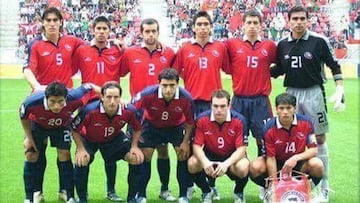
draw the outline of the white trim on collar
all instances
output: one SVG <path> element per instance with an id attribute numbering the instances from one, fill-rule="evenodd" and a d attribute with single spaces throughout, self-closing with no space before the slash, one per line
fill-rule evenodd
<path id="1" fill-rule="evenodd" d="M 44 109 L 46 110 L 50 110 L 47 102 L 47 98 L 45 96 L 43 100 Z M 66 99 L 65 102 L 64 107 L 66 107 L 67 103 L 66 104 Z"/>
<path id="2" fill-rule="evenodd" d="M 262 39 L 260 35 L 258 35 L 256 41 L 254 42 L 259 41 L 260 41 L 261 43 Z M 243 41 L 249 41 L 247 36 L 245 34 L 243 37 Z"/>
<path id="3" fill-rule="evenodd" d="M 158 91 L 158 98 L 163 98 L 163 97 L 161 89 L 162 89 L 160 85 L 159 84 Z M 179 87 L 177 87 L 175 94 L 174 100 L 175 99 L 179 99 L 179 93 L 180 95 L 179 91 Z"/>
<path id="4" fill-rule="evenodd" d="M 227 110 L 226 120 L 224 121 L 229 122 L 231 121 L 231 114 L 230 109 Z M 212 111 L 211 110 L 210 121 L 215 121 L 214 112 Z"/>
<path id="5" fill-rule="evenodd" d="M 198 44 L 198 43 L 195 38 L 191 38 L 190 42 L 192 43 L 190 44 Z M 214 41 L 212 37 L 210 37 L 209 41 L 206 43 L 213 43 Z"/>
<path id="6" fill-rule="evenodd" d="M 96 43 L 94 38 L 92 41 L 91 39 L 90 46 L 96 46 Z M 110 42 L 108 41 L 107 40 L 106 48 L 109 48 L 107 49 L 111 48 Z M 97 48 L 98 48 L 98 47 L 97 46 Z"/>
<path id="7" fill-rule="evenodd" d="M 276 123 L 277 129 L 283 128 L 283 127 L 280 122 L 279 119 L 278 115 L 277 117 L 276 115 Z M 294 118 L 292 124 L 293 125 L 297 125 L 297 118 L 296 114 L 294 114 Z"/>
<path id="8" fill-rule="evenodd" d="M 100 113 L 106 113 L 106 112 L 102 103 L 101 101 L 100 103 Z M 117 115 L 122 115 L 122 110 L 120 105 L 119 104 L 118 109 Z"/>

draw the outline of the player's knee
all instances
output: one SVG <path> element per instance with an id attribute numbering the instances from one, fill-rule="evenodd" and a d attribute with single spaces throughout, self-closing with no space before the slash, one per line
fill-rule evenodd
<path id="1" fill-rule="evenodd" d="M 39 156 L 39 152 L 29 150 L 25 150 L 25 157 L 26 161 L 31 162 L 35 162 L 37 161 Z"/>
<path id="2" fill-rule="evenodd" d="M 59 149 L 57 150 L 58 152 L 58 158 L 60 162 L 61 160 L 61 162 L 70 160 L 70 150 Z"/>
<path id="3" fill-rule="evenodd" d="M 159 145 L 156 147 L 158 155 L 158 159 L 169 159 L 168 149 L 168 145 L 167 144 L 165 145 Z"/>
<path id="4" fill-rule="evenodd" d="M 324 173 L 324 167 L 323 162 L 318 158 L 316 157 L 309 160 L 309 166 L 311 174 L 312 175 L 318 177 L 322 177 Z"/>
<path id="5" fill-rule="evenodd" d="M 250 166 L 250 163 L 248 159 L 244 158 L 243 158 L 240 160 L 232 166 L 231 165 L 232 170 L 236 176 L 240 177 L 244 177 L 248 175 Z"/>
<path id="6" fill-rule="evenodd" d="M 321 135 L 316 135 L 316 141 L 318 145 L 324 144 L 326 140 L 326 138 L 325 134 L 319 134 Z"/>
<path id="7" fill-rule="evenodd" d="M 250 163 L 250 172 L 253 177 L 256 177 L 260 175 L 261 174 L 266 173 L 266 166 L 265 159 L 263 157 L 259 157 L 259 158 Z"/>
<path id="8" fill-rule="evenodd" d="M 189 173 L 194 174 L 200 171 L 201 171 L 201 167 L 199 162 L 197 158 L 195 156 L 191 156 L 188 160 L 188 169 Z"/>

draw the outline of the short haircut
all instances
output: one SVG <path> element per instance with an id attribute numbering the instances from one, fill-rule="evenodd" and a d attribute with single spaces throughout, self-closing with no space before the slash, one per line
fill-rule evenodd
<path id="1" fill-rule="evenodd" d="M 177 84 L 179 81 L 179 75 L 176 69 L 172 68 L 164 68 L 166 69 L 162 70 L 158 77 L 158 79 L 159 83 L 162 79 L 171 80 L 176 80 Z"/>
<path id="2" fill-rule="evenodd" d="M 207 18 L 207 19 L 209 22 L 211 26 L 213 23 L 210 15 L 205 11 L 198 11 L 193 17 L 193 26 L 195 26 L 196 20 L 201 17 L 203 17 Z"/>
<path id="3" fill-rule="evenodd" d="M 149 18 L 142 20 L 142 21 L 140 25 L 140 29 L 141 33 L 143 32 L 144 28 L 143 26 L 144 24 L 149 25 L 156 24 L 157 26 L 157 30 L 159 33 L 159 24 L 157 20 L 153 18 Z"/>
<path id="4" fill-rule="evenodd" d="M 296 97 L 288 93 L 283 93 L 275 97 L 275 104 L 277 108 L 280 105 L 290 105 L 296 107 Z"/>
<path id="5" fill-rule="evenodd" d="M 60 21 L 62 21 L 63 18 L 61 13 L 57 8 L 53 7 L 50 7 L 46 9 L 45 10 L 43 14 L 41 19 L 44 20 L 46 19 L 49 14 L 55 14 Z"/>
<path id="6" fill-rule="evenodd" d="M 111 28 L 111 25 L 109 20 L 104 16 L 100 16 L 94 19 L 92 25 L 94 29 L 98 23 L 102 22 L 106 23 L 109 29 Z"/>
<path id="7" fill-rule="evenodd" d="M 262 17 L 260 13 L 256 10 L 249 10 L 245 12 L 243 18 L 243 22 L 245 22 L 247 17 L 258 17 L 260 24 L 262 21 Z"/>
<path id="8" fill-rule="evenodd" d="M 108 82 L 107 82 L 102 86 L 101 91 L 101 95 L 104 96 L 107 89 L 115 88 L 119 89 L 120 97 L 122 94 L 122 89 L 119 84 L 118 82 L 114 81 L 110 81 Z"/>
<path id="9" fill-rule="evenodd" d="M 289 20 L 291 19 L 291 15 L 294 13 L 299 12 L 304 12 L 306 13 L 306 17 L 308 20 L 309 16 L 308 11 L 305 7 L 298 5 L 293 7 L 288 11 L 288 16 Z"/>
<path id="10" fill-rule="evenodd" d="M 68 91 L 66 87 L 63 83 L 56 81 L 51 83 L 46 87 L 45 92 L 45 97 L 48 98 L 52 96 L 59 96 L 66 97 L 68 93 Z"/>
<path id="11" fill-rule="evenodd" d="M 211 97 L 211 101 L 212 103 L 212 99 L 215 97 L 216 98 L 225 98 L 227 99 L 227 103 L 230 104 L 231 98 L 230 94 L 225 90 L 217 90 L 213 92 Z"/>

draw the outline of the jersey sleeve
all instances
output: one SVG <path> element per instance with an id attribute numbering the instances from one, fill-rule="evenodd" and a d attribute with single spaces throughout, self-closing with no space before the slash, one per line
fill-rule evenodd
<path id="1" fill-rule="evenodd" d="M 28 68 L 29 69 L 36 75 L 38 66 L 39 59 L 38 58 L 38 54 L 36 48 L 36 43 L 38 40 L 34 39 L 36 40 L 32 41 L 28 48 L 28 53 L 27 58 L 23 66 L 23 70 L 24 69 Z"/>
<path id="2" fill-rule="evenodd" d="M 81 59 L 81 49 L 80 47 L 76 49 L 72 57 L 72 66 L 73 74 L 76 74 L 80 68 L 81 66 L 80 65 L 81 61 L 80 63 Z"/>
<path id="3" fill-rule="evenodd" d="M 275 149 L 274 141 L 272 135 L 270 131 L 266 131 L 268 132 L 265 132 L 264 136 L 265 148 L 266 156 L 269 157 L 275 157 L 276 154 Z"/>
<path id="4" fill-rule="evenodd" d="M 341 71 L 340 65 L 337 60 L 336 60 L 334 51 L 329 42 L 328 39 L 324 38 L 323 38 L 322 42 L 323 42 L 322 46 L 323 46 L 321 50 L 323 51 L 322 56 L 323 61 L 324 61 L 329 68 L 330 68 L 333 75 L 340 75 L 339 78 L 334 77 L 336 81 L 336 79 L 342 79 L 342 76 L 339 74 L 343 73 Z"/>
<path id="5" fill-rule="evenodd" d="M 67 99 L 71 101 L 72 100 L 78 100 L 82 98 L 85 94 L 92 90 L 91 86 L 87 84 L 84 84 L 79 87 L 75 89 L 69 91 L 67 98 Z"/>
<path id="6" fill-rule="evenodd" d="M 181 53 L 183 52 L 182 49 L 184 48 L 180 48 L 177 52 L 177 53 L 174 60 L 172 67 L 177 70 L 180 76 L 183 77 L 183 72 L 182 57 L 183 54 Z"/>
<path id="7" fill-rule="evenodd" d="M 201 119 L 199 119 L 196 123 L 195 134 L 194 138 L 193 143 L 194 144 L 201 146 L 203 146 L 205 143 L 205 139 L 204 132 L 203 132 Z"/>
<path id="8" fill-rule="evenodd" d="M 120 77 L 123 77 L 127 75 L 130 71 L 129 64 L 130 66 L 129 60 L 129 56 L 131 49 L 126 51 L 125 51 L 122 58 L 120 65 Z"/>
<path id="9" fill-rule="evenodd" d="M 35 106 L 36 105 L 43 105 L 43 101 L 45 96 L 44 92 L 38 92 L 34 94 L 33 94 L 26 98 L 24 102 L 21 105 L 19 109 L 19 113 L 20 119 L 28 119 L 29 115 L 31 112 L 31 107 Z"/>
<path id="10" fill-rule="evenodd" d="M 190 125 L 193 125 L 194 123 L 194 119 L 195 105 L 193 100 L 189 99 L 188 100 L 188 107 L 187 107 L 185 112 L 183 113 L 185 113 L 186 123 Z"/>
<path id="11" fill-rule="evenodd" d="M 222 55 L 223 55 L 222 64 L 222 70 L 227 74 L 231 74 L 230 65 L 230 61 L 229 56 L 226 45 L 225 44 L 224 42 L 223 52 Z"/>
<path id="12" fill-rule="evenodd" d="M 141 126 L 139 118 L 136 114 L 137 113 L 135 107 L 132 105 L 128 105 L 127 108 L 131 113 L 130 114 L 130 118 L 129 125 L 131 125 L 133 129 L 137 131 L 140 130 L 141 130 Z"/>

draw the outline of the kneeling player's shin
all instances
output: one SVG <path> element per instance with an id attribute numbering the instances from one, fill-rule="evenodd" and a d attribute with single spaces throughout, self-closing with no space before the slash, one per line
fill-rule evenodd
<path id="1" fill-rule="evenodd" d="M 235 180 L 236 184 L 234 190 L 234 194 L 241 193 L 243 193 L 244 189 L 244 188 L 246 185 L 247 184 L 249 175 L 246 176 L 242 178 L 237 177 Z"/>
<path id="2" fill-rule="evenodd" d="M 255 183 L 260 186 L 265 187 L 266 182 L 265 179 L 267 176 L 267 174 L 263 173 L 265 174 L 262 174 L 256 177 L 252 177 L 250 174 L 250 179 Z"/>

